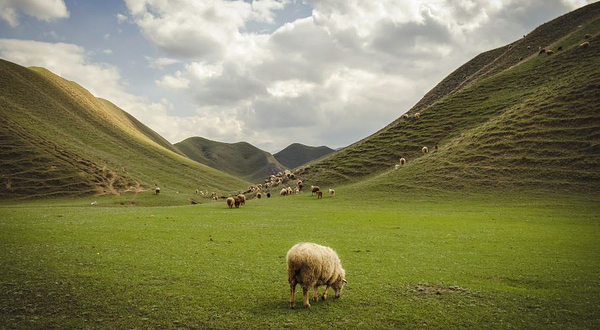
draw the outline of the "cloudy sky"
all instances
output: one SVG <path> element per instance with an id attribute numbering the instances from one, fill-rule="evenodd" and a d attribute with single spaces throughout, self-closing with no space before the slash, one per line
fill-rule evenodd
<path id="1" fill-rule="evenodd" d="M 478 53 L 512 42 L 541 24 L 593 1 L 582 0 L 254 0 L 0 0 L 0 57 L 26 66 L 41 66 L 82 85 L 96 95 L 110 100 L 174 143 L 191 136 L 200 136 L 224 142 L 246 141 L 274 153 L 295 141 L 309 145 L 345 146 L 371 134 L 403 114 L 444 77 Z"/>

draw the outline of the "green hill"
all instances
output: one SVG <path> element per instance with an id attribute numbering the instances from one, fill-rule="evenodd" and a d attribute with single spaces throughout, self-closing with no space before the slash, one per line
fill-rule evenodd
<path id="1" fill-rule="evenodd" d="M 274 157 L 283 165 L 290 169 L 295 168 L 306 163 L 336 151 L 326 146 L 312 147 L 297 143 L 293 143 L 284 149 L 275 154 L 274 153 Z"/>
<path id="2" fill-rule="evenodd" d="M 177 149 L 162 137 L 110 102 L 95 97 L 76 83 L 66 80 L 42 68 L 26 68 L 0 59 L 0 198 L 41 198 L 57 196 L 76 196 L 115 193 L 131 190 L 139 191 L 160 186 L 163 191 L 194 191 L 198 189 L 226 191 L 246 187 L 246 182 L 197 163 L 181 155 Z"/>
<path id="3" fill-rule="evenodd" d="M 389 188 L 422 187 L 437 189 L 455 189 L 465 187 L 497 188 L 541 188 L 559 191 L 563 189 L 600 192 L 600 36 L 600 3 L 595 3 L 560 17 L 541 26 L 523 38 L 509 45 L 481 54 L 459 68 L 442 81 L 408 112 L 410 119 L 400 118 L 376 133 L 346 148 L 312 163 L 304 179 L 319 184 L 336 184 L 363 181 L 363 185 L 384 190 Z M 554 55 L 538 55 L 538 44 L 553 49 Z M 400 157 L 407 158 L 407 164 L 396 171 L 392 170 Z M 587 40 L 591 47 L 580 49 L 579 44 Z M 421 151 L 422 146 L 428 146 L 430 153 L 424 156 Z M 412 117 L 417 111 L 421 114 L 420 120 Z M 433 147 L 437 144 L 440 149 L 436 152 Z"/>
<path id="4" fill-rule="evenodd" d="M 191 159 L 208 166 L 252 182 L 260 182 L 270 175 L 286 169 L 269 153 L 257 148 L 246 142 L 231 143 L 225 143 L 214 141 L 199 137 L 192 137 L 175 144 L 178 149 Z"/>

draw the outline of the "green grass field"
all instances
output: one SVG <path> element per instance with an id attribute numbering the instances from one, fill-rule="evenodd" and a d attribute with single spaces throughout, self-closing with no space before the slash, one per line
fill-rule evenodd
<path id="1" fill-rule="evenodd" d="M 105 197 L 92 207 L 89 199 L 27 202 L 0 206 L 0 325 L 7 328 L 276 328 L 478 328 L 596 329 L 600 328 L 600 204 L 597 197 L 523 194 L 515 195 L 480 196 L 417 193 L 414 197 L 358 196 L 350 188 L 338 189 L 337 197 L 318 200 L 308 194 L 250 201 L 240 209 L 227 209 L 223 201 L 184 206 L 138 206 L 158 204 L 169 196 L 139 195 L 140 205 L 122 207 L 115 198 Z M 288 248 L 299 241 L 311 241 L 333 247 L 340 256 L 349 281 L 340 299 L 314 303 L 311 309 L 290 309 L 285 259 Z M 296 294 L 297 304 L 301 306 L 301 294 Z"/>

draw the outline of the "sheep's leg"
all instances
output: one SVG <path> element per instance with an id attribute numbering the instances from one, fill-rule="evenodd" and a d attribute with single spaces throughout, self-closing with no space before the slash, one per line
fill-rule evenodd
<path id="1" fill-rule="evenodd" d="M 315 302 L 318 302 L 319 298 L 318 291 L 318 285 L 315 285 L 314 288 L 314 293 L 313 298 Z"/>
<path id="2" fill-rule="evenodd" d="M 304 286 L 302 287 L 303 291 L 303 303 L 305 307 L 309 307 L 311 306 L 309 302 L 308 296 L 309 288 L 308 286 Z"/>
<path id="3" fill-rule="evenodd" d="M 322 295 L 322 300 L 326 300 L 327 298 L 327 293 L 330 286 L 328 285 L 326 285 L 326 287 Z"/>
<path id="4" fill-rule="evenodd" d="M 298 281 L 294 280 L 290 283 L 290 307 L 293 308 L 295 307 L 295 289 Z"/>

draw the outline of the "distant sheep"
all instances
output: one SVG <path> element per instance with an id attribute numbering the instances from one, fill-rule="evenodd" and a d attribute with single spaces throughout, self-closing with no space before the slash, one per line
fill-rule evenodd
<path id="1" fill-rule="evenodd" d="M 584 49 L 590 47 L 590 43 L 586 41 L 587 42 L 584 42 L 579 45 L 579 49 Z"/>
<path id="2" fill-rule="evenodd" d="M 315 192 L 317 193 L 317 199 L 322 199 L 323 197 L 323 193 L 324 192 L 320 191 Z"/>
<path id="3" fill-rule="evenodd" d="M 288 190 L 286 188 L 282 188 L 280 192 L 281 197 L 282 196 L 284 196 L 288 195 Z"/>
<path id="4" fill-rule="evenodd" d="M 592 38 L 592 35 L 591 34 L 587 34 L 583 37 L 586 39 L 588 39 Z"/>
<path id="5" fill-rule="evenodd" d="M 405 114 L 403 115 L 402 116 L 403 119 L 408 119 L 409 117 L 409 115 L 407 114 Z"/>
<path id="6" fill-rule="evenodd" d="M 401 166 L 405 165 L 406 161 L 406 159 L 404 158 L 400 158 L 399 162 Z"/>
<path id="7" fill-rule="evenodd" d="M 157 187 L 155 189 L 155 193 L 157 196 L 160 192 L 160 189 L 161 188 Z"/>
<path id="8" fill-rule="evenodd" d="M 89 204 L 91 205 L 94 206 L 92 205 L 97 205 L 97 201 L 94 201 Z"/>
<path id="9" fill-rule="evenodd" d="M 520 56 L 519 61 L 522 61 L 523 59 L 523 57 L 521 57 Z"/>
<path id="10" fill-rule="evenodd" d="M 240 194 L 237 196 L 240 201 L 241 206 L 242 205 L 245 205 L 246 198 L 244 194 Z"/>
<path id="11" fill-rule="evenodd" d="M 528 51 L 530 48 L 531 50 L 531 46 L 527 46 Z"/>
<path id="12" fill-rule="evenodd" d="M 270 198 L 271 197 L 271 193 L 269 191 L 266 196 L 268 197 L 266 198 Z"/>
<path id="13" fill-rule="evenodd" d="M 318 286 L 325 285 L 326 287 L 321 297 L 323 301 L 327 299 L 327 292 L 330 286 L 334 290 L 335 298 L 339 298 L 344 286 L 347 282 L 345 278 L 345 271 L 342 267 L 339 257 L 335 251 L 331 248 L 313 243 L 298 243 L 289 250 L 286 257 L 287 262 L 288 280 L 290 287 L 290 307 L 294 309 L 295 303 L 294 297 L 296 287 L 299 283 L 303 291 L 303 304 L 306 308 L 311 306 L 309 302 L 308 295 L 309 290 L 313 287 L 314 291 L 313 298 L 315 302 L 319 300 Z"/>
<path id="14" fill-rule="evenodd" d="M 236 208 L 239 208 L 241 204 L 241 199 L 238 197 L 240 196 L 234 198 L 234 204 Z"/>
<path id="15" fill-rule="evenodd" d="M 299 194 L 300 190 L 299 187 L 295 187 L 297 188 L 294 188 L 294 192 L 295 194 Z"/>
<path id="16" fill-rule="evenodd" d="M 226 201 L 229 208 L 231 209 L 233 206 L 235 202 L 235 199 L 232 197 L 228 197 Z"/>
<path id="17" fill-rule="evenodd" d="M 539 53 L 538 51 L 538 55 L 544 54 L 546 53 L 546 49 L 544 48 L 540 48 Z"/>
<path id="18" fill-rule="evenodd" d="M 335 190 L 333 189 L 329 189 L 328 191 L 330 196 L 333 197 L 335 196 Z"/>
<path id="19" fill-rule="evenodd" d="M 257 193 L 256 195 L 257 199 L 261 199 L 262 198 L 262 194 L 261 193 Z"/>
<path id="20" fill-rule="evenodd" d="M 420 117 L 420 113 L 415 113 L 414 116 L 415 119 L 419 119 Z"/>
<path id="21" fill-rule="evenodd" d="M 427 147 L 423 147 L 422 149 L 422 153 L 425 154 L 429 153 L 428 152 L 428 148 Z"/>
<path id="22" fill-rule="evenodd" d="M 438 151 L 438 146 L 436 143 L 434 146 L 434 151 Z"/>
<path id="23" fill-rule="evenodd" d="M 562 45 L 561 47 L 560 45 L 557 49 L 557 51 L 562 51 L 563 49 Z"/>
<path id="24" fill-rule="evenodd" d="M 554 51 L 549 49 L 547 51 L 546 49 L 546 54 L 549 56 L 555 53 L 554 52 Z"/>
<path id="25" fill-rule="evenodd" d="M 320 189 L 318 186 L 311 185 L 311 195 L 312 195 L 317 192 L 321 190 Z"/>
<path id="26" fill-rule="evenodd" d="M 402 165 L 397 164 L 394 166 L 394 170 L 398 170 L 401 166 Z"/>

